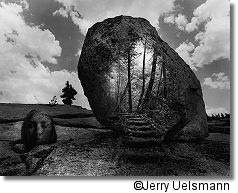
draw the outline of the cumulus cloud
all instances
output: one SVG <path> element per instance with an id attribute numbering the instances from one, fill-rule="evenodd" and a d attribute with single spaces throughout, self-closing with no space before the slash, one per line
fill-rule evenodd
<path id="1" fill-rule="evenodd" d="M 186 26 L 186 30 L 190 32 L 195 30 L 198 29 L 199 25 L 205 22 L 206 23 L 208 23 L 212 21 L 212 20 L 223 19 L 228 16 L 229 16 L 230 9 L 230 5 L 228 0 L 224 0 L 218 3 L 217 4 L 217 0 L 207 0 L 206 2 L 202 4 L 194 10 L 193 14 L 194 16 L 191 20 L 191 22 Z"/>
<path id="2" fill-rule="evenodd" d="M 174 24 L 176 25 L 178 29 L 183 30 L 185 30 L 186 24 L 187 26 L 188 21 L 186 16 L 182 14 L 178 14 L 176 17 L 174 14 L 171 14 L 171 15 L 164 17 L 164 22 L 167 23 Z"/>
<path id="3" fill-rule="evenodd" d="M 176 49 L 175 51 L 179 54 L 181 58 L 183 58 L 184 61 L 189 65 L 191 66 L 189 67 L 193 70 L 196 70 L 196 68 L 193 64 L 192 57 L 192 53 L 195 47 L 194 44 L 190 43 L 192 42 L 186 43 L 185 42 L 183 43 L 177 48 Z"/>
<path id="4" fill-rule="evenodd" d="M 86 36 L 87 30 L 93 23 L 90 21 L 82 17 L 82 16 L 77 9 L 77 1 L 75 0 L 54 0 L 57 1 L 61 4 L 62 8 L 61 6 L 58 11 L 57 9 L 54 13 L 53 11 L 53 15 L 57 16 L 61 16 L 67 18 L 71 18 L 72 22 L 79 27 L 80 32 Z"/>
<path id="5" fill-rule="evenodd" d="M 143 0 L 138 1 L 136 0 L 129 0 L 131 1 L 125 0 L 116 1 L 108 0 L 101 0 L 97 2 L 93 0 L 54 0 L 61 3 L 62 7 L 52 14 L 59 15 L 66 16 L 66 12 L 68 13 L 68 17 L 70 17 L 74 23 L 78 26 L 81 32 L 85 35 L 88 28 L 92 26 L 95 23 L 103 20 L 110 17 L 114 17 L 118 15 L 130 15 L 136 17 L 142 17 L 148 19 L 155 28 L 158 24 L 158 20 L 159 16 L 165 13 L 170 12 L 174 10 L 174 4 L 175 0 L 149 0 L 151 1 Z"/>
<path id="6" fill-rule="evenodd" d="M 54 12 L 53 13 L 54 16 L 58 16 L 56 15 L 61 16 L 67 18 L 68 18 L 68 10 L 67 12 L 66 8 L 62 8 L 62 7 L 58 10 L 57 10 Z"/>
<path id="7" fill-rule="evenodd" d="M 175 18 L 175 22 L 180 30 L 184 30 L 186 25 L 188 22 L 188 21 L 185 15 L 180 14 Z"/>
<path id="8" fill-rule="evenodd" d="M 61 52 L 61 48 L 59 45 L 59 41 L 55 40 L 55 36 L 48 30 L 42 30 L 37 26 L 31 26 L 27 25 L 23 19 L 20 14 L 24 11 L 21 5 L 13 4 L 7 4 L 2 1 L 0 9 L 0 26 L 1 48 L 5 48 L 0 51 L 3 55 L 3 52 L 12 53 L 18 53 L 22 55 L 30 55 L 35 58 L 36 56 L 41 61 L 57 64 L 56 56 L 60 56 Z"/>
<path id="9" fill-rule="evenodd" d="M 219 113 L 219 114 L 223 113 L 222 114 L 228 113 L 227 114 L 231 113 L 225 108 L 221 107 L 215 108 L 211 108 L 206 106 L 206 113 L 210 116 L 212 116 L 213 113 L 214 115 Z"/>
<path id="10" fill-rule="evenodd" d="M 171 14 L 173 15 L 171 15 L 164 17 L 164 23 L 168 23 L 173 24 L 175 23 L 175 15 Z"/>
<path id="11" fill-rule="evenodd" d="M 220 89 L 230 89 L 230 81 L 228 76 L 224 76 L 226 75 L 222 72 L 218 73 L 214 73 L 213 72 L 212 77 L 208 77 L 204 79 L 203 85 L 205 85 L 211 88 Z"/>
<path id="12" fill-rule="evenodd" d="M 54 35 L 48 30 L 43 30 L 38 26 L 28 25 L 20 14 L 29 6 L 23 6 L 23 4 L 9 3 L 1 2 L 0 7 L 0 84 L 0 102 L 35 103 L 48 103 L 54 95 L 59 96 L 64 85 L 67 79 L 72 84 L 79 93 L 76 97 L 78 103 L 85 107 L 89 107 L 86 97 L 83 95 L 83 91 L 76 73 L 71 73 L 65 70 L 51 72 L 47 67 L 43 65 L 43 62 L 47 62 L 50 64 L 57 64 L 57 59 L 61 54 L 61 48 L 58 40 L 56 40 Z"/>
<path id="13" fill-rule="evenodd" d="M 194 49 L 190 55 L 190 65 L 197 67 L 201 67 L 214 61 L 220 59 L 225 58 L 230 59 L 230 6 L 228 0 L 219 1 L 217 4 L 217 0 L 208 0 L 193 11 L 194 16 L 191 20 L 191 22 L 187 24 L 185 28 L 187 32 L 191 32 L 200 29 L 199 27 L 203 25 L 204 31 L 199 32 L 195 37 L 195 41 L 197 42 L 198 46 L 194 48 Z M 184 44 L 190 44 L 189 42 Z"/>

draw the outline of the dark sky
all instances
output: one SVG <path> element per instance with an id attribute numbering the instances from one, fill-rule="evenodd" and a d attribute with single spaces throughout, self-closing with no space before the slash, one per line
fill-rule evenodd
<path id="1" fill-rule="evenodd" d="M 77 63 L 87 29 L 96 22 L 118 15 L 127 15 L 143 17 L 147 19 L 156 27 L 161 38 L 177 51 L 182 58 L 191 66 L 201 83 L 203 91 L 206 109 L 209 114 L 221 112 L 224 113 L 230 111 L 230 30 L 229 1 L 224 0 L 217 4 L 217 0 L 125 0 L 102 0 L 98 1 L 92 0 L 39 0 L 12 1 L 0 0 L 0 43 L 0 68 L 0 102 L 41 103 L 48 103 L 54 94 L 59 97 L 66 80 L 69 80 L 78 92 L 76 104 L 89 108 L 89 106 L 77 76 Z M 42 82 L 44 82 L 46 86 L 42 86 Z"/>

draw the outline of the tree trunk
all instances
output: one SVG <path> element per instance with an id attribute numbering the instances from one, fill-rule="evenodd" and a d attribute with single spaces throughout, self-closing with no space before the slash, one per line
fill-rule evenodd
<path id="1" fill-rule="evenodd" d="M 120 101 L 122 101 L 122 99 L 123 99 L 125 95 L 127 90 L 128 90 L 128 81 L 126 85 L 126 86 L 120 98 Z"/>
<path id="2" fill-rule="evenodd" d="M 142 82 L 143 80 L 142 85 L 142 89 L 138 104 L 137 110 L 139 110 L 139 108 L 141 104 L 145 89 L 145 63 L 146 49 L 147 40 L 146 38 L 145 43 L 143 57 L 143 62 L 142 77 Z"/>
<path id="3" fill-rule="evenodd" d="M 128 81 L 126 85 L 126 86 L 122 94 L 119 98 L 119 102 L 116 107 L 115 110 L 117 111 L 118 109 L 119 113 L 121 108 L 121 103 L 122 103 L 124 99 L 123 99 L 125 96 L 128 89 Z"/>
<path id="4" fill-rule="evenodd" d="M 160 93 L 160 89 L 162 77 L 162 73 L 163 71 L 162 66 L 161 64 L 160 75 L 159 81 L 158 85 L 157 92 L 156 96 L 158 97 Z"/>
<path id="5" fill-rule="evenodd" d="M 130 73 L 131 67 L 131 62 L 130 47 L 127 52 L 129 53 L 127 53 L 128 55 L 128 99 L 129 111 L 131 114 L 132 110 L 132 101 L 131 86 L 131 71 Z"/>
<path id="6" fill-rule="evenodd" d="M 162 54 L 162 62 L 163 76 L 163 80 L 164 90 L 163 95 L 164 93 L 164 98 L 167 98 L 167 86 L 166 81 L 167 83 L 166 72 L 166 64 L 164 54 Z"/>
<path id="7" fill-rule="evenodd" d="M 120 92 L 121 78 L 121 73 L 120 64 L 117 65 L 119 65 L 118 68 L 117 83 L 117 95 L 116 102 L 117 100 L 116 104 L 120 104 Z"/>
<path id="8" fill-rule="evenodd" d="M 148 103 L 150 99 L 152 90 L 153 89 L 153 85 L 155 80 L 156 67 L 157 61 L 157 52 L 154 48 L 153 59 L 152 64 L 151 75 L 148 87 L 147 88 L 147 89 L 143 103 L 144 108 Z"/>

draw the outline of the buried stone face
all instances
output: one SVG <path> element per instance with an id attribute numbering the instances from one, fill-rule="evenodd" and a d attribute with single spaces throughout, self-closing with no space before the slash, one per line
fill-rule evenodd
<path id="1" fill-rule="evenodd" d="M 44 114 L 41 112 L 35 110 L 31 110 L 27 115 L 22 126 L 21 132 L 21 136 L 24 143 L 24 144 L 28 150 L 38 145 L 54 143 L 57 139 L 56 133 L 54 125 L 52 118 L 48 115 Z"/>

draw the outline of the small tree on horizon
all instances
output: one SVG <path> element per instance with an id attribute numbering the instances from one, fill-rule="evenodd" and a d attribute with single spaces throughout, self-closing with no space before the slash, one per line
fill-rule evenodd
<path id="1" fill-rule="evenodd" d="M 77 94 L 77 91 L 73 88 L 71 84 L 70 85 L 68 80 L 66 83 L 66 85 L 62 90 L 63 94 L 60 97 L 63 99 L 62 102 L 67 105 L 72 105 L 73 101 L 71 100 L 77 100 L 73 97 Z"/>

